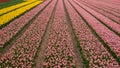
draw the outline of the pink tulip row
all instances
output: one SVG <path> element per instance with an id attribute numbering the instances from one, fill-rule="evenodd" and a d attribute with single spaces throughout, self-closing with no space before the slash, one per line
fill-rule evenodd
<path id="1" fill-rule="evenodd" d="M 119 8 L 117 4 L 116 6 L 118 7 L 114 7 L 114 5 L 109 5 L 111 4 L 107 2 L 108 4 L 107 6 L 106 3 L 101 1 L 102 2 L 98 2 L 95 0 L 93 2 L 89 1 L 83 1 L 89 4 L 93 5 L 104 10 L 112 13 L 116 15 L 116 16 L 119 16 L 120 14 L 118 13 L 120 13 L 118 8 Z M 77 0 L 79 1 L 81 0 Z M 101 7 L 100 8 L 100 6 L 101 6 Z M 118 14 L 119 15 L 117 15 L 117 14 Z"/>
<path id="2" fill-rule="evenodd" d="M 101 0 L 99 1 L 103 2 L 114 5 L 120 5 L 119 1 L 120 2 L 119 0 L 108 0 L 110 1 L 106 0 Z M 97 0 L 97 1 L 98 1 L 99 0 Z"/>
<path id="3" fill-rule="evenodd" d="M 23 15 L 10 23 L 10 24 L 0 30 L 0 47 L 4 47 L 2 46 L 8 41 L 15 35 L 19 32 L 18 31 L 22 29 L 23 27 L 23 25 L 24 27 L 26 23 L 27 24 L 39 11 L 51 0 L 47 0 L 49 1 L 46 1 L 43 3 L 39 5 L 33 9 Z"/>
<path id="4" fill-rule="evenodd" d="M 115 15 L 115 16 L 119 17 L 120 13 L 119 10 L 120 10 L 119 6 L 115 5 L 111 4 L 113 5 L 109 4 L 108 4 L 104 2 L 100 2 L 99 0 L 99 2 L 95 0 L 93 2 L 92 0 L 90 1 L 86 0 L 88 1 L 84 1 L 86 2 L 100 8 L 110 13 Z M 79 1 L 80 0 L 78 0 L 78 1 Z"/>
<path id="5" fill-rule="evenodd" d="M 119 68 L 119 66 L 117 62 L 115 60 L 108 52 L 103 46 L 99 40 L 94 36 L 90 29 L 85 23 L 82 19 L 76 12 L 69 3 L 68 1 L 65 1 L 66 6 L 71 19 L 72 23 L 76 36 L 77 36 L 80 43 L 80 47 L 81 46 L 83 50 L 83 54 L 85 55 L 85 59 L 86 57 L 88 61 L 89 60 L 90 63 L 89 64 L 90 68 Z M 95 22 L 92 21 L 92 19 L 90 20 L 94 23 L 92 24 L 96 25 Z M 78 9 L 82 10 L 81 8 L 75 7 Z M 88 17 L 85 18 L 89 19 Z M 72 0 L 71 2 L 73 3 Z M 86 15 L 88 14 L 83 14 Z M 97 27 L 99 27 L 98 25 Z"/>
<path id="6" fill-rule="evenodd" d="M 74 0 L 74 2 L 78 3 L 77 4 L 81 6 L 88 11 L 93 15 L 100 20 L 109 27 L 113 29 L 115 31 L 119 33 L 120 33 L 120 25 L 119 25 L 113 21 L 99 13 L 94 10 L 93 10 L 81 3 L 79 3 L 79 2 Z"/>
<path id="7" fill-rule="evenodd" d="M 54 19 L 54 23 L 53 21 L 50 32 L 48 39 L 47 46 L 48 46 L 45 52 L 45 53 L 44 57 L 45 56 L 43 64 L 43 67 L 48 68 L 48 67 L 53 68 L 70 68 L 75 67 L 75 62 L 74 58 L 73 45 L 71 37 L 69 30 L 69 27 L 68 27 L 64 11 L 63 7 L 62 0 L 59 0 L 58 3 Z"/>
<path id="8" fill-rule="evenodd" d="M 101 7 L 103 7 L 104 10 L 106 8 L 108 9 L 108 11 L 112 11 L 113 13 L 115 12 L 118 13 L 120 15 L 119 9 L 120 10 L 120 7 L 119 8 L 120 4 L 119 1 L 118 2 L 117 1 L 115 2 L 115 0 L 114 1 L 104 2 L 102 3 L 102 2 L 100 2 L 98 3 L 98 2 L 95 2 L 97 6 L 97 4 L 102 5 Z M 110 4 L 109 2 L 111 2 Z M 108 3 L 107 5 L 106 3 Z M 107 1 L 107 0 L 106 0 Z M 115 4 L 116 3 L 116 4 Z"/>
<path id="9" fill-rule="evenodd" d="M 101 14 L 102 14 L 107 17 L 115 21 L 120 24 L 119 22 L 120 20 L 119 18 L 109 13 L 104 11 L 101 9 L 97 8 L 97 7 L 92 5 L 89 3 L 78 0 L 78 2 L 82 3 L 88 7 L 100 13 Z"/>
<path id="10" fill-rule="evenodd" d="M 11 47 L 12 46 L 9 50 L 9 51 L 3 54 L 1 58 L 0 56 L 0 68 L 8 68 L 6 67 L 11 68 L 9 67 L 14 68 L 31 68 L 34 63 L 34 58 L 36 53 L 39 46 L 40 40 L 41 42 L 41 37 L 42 37 L 44 32 L 45 32 L 46 27 L 52 12 L 52 10 L 55 4 L 55 2 L 51 2 L 53 3 L 50 3 L 50 5 L 48 5 L 46 9 L 42 12 L 43 13 L 39 15 L 35 20 L 22 35 L 23 36 L 21 36 L 16 40 L 12 43 Z"/>
<path id="11" fill-rule="evenodd" d="M 79 13 L 83 16 L 90 25 L 96 32 L 106 43 L 112 50 L 113 51 L 117 54 L 118 57 L 120 57 L 120 50 L 119 52 L 120 48 L 119 46 L 120 42 L 120 37 L 116 35 L 113 31 L 110 30 L 102 24 L 92 16 L 84 10 L 81 8 L 76 4 L 72 1 L 71 2 L 75 7 L 76 8 L 80 8 L 78 9 L 77 9 Z"/>

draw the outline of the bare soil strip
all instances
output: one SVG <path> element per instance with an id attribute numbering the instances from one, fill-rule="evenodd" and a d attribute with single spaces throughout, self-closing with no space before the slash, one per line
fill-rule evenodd
<path id="1" fill-rule="evenodd" d="M 38 50 L 36 53 L 35 62 L 35 66 L 32 67 L 34 68 L 41 68 L 42 67 L 42 63 L 44 59 L 44 54 L 47 47 L 47 44 L 46 43 L 48 38 L 49 32 L 51 28 L 52 23 L 53 23 L 54 16 L 56 9 L 56 5 L 57 7 L 58 0 L 54 1 L 56 0 L 53 0 L 51 4 L 51 8 L 47 8 L 48 10 L 52 8 L 52 13 L 49 13 L 52 15 L 50 17 L 47 25 L 43 36 L 41 39 L 42 39 L 40 42 Z M 46 12 L 48 12 L 47 10 Z"/>

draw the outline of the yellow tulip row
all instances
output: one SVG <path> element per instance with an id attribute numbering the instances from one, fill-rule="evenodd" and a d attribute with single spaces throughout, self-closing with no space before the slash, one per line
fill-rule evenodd
<path id="1" fill-rule="evenodd" d="M 37 1 L 33 3 L 26 6 L 20 8 L 14 11 L 8 13 L 1 16 L 0 17 L 0 26 L 1 26 L 7 23 L 12 20 L 18 16 L 19 16 L 25 12 L 29 10 L 35 6 L 41 3 L 43 1 Z"/>
<path id="2" fill-rule="evenodd" d="M 34 2 L 36 0 L 33 0 L 29 1 L 22 3 L 12 6 L 5 8 L 0 10 L 0 15 L 1 15 L 8 12 L 17 8 L 19 8 L 30 3 Z"/>

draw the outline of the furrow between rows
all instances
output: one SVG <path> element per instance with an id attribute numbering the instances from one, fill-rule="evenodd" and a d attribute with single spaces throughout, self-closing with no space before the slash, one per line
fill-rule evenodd
<path id="1" fill-rule="evenodd" d="M 45 31 L 41 39 L 38 50 L 37 51 L 35 57 L 35 66 L 32 67 L 37 68 L 44 66 L 42 64 L 42 63 L 44 59 L 44 54 L 47 47 L 47 43 L 46 45 L 49 34 L 49 32 L 51 28 L 51 26 L 53 22 L 56 9 L 58 1 L 59 0 L 52 0 L 52 1 L 54 4 L 53 3 L 51 8 L 47 8 L 49 11 L 52 7 L 52 12 L 51 10 L 49 21 L 47 21 L 48 23 L 46 27 Z M 47 12 L 47 11 L 46 10 L 46 12 Z"/>

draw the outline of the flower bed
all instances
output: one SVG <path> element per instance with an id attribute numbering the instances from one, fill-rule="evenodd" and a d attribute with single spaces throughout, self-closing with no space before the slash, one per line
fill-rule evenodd
<path id="1" fill-rule="evenodd" d="M 74 55 L 75 57 L 73 45 L 73 41 L 70 33 L 68 25 L 64 11 L 63 7 L 62 0 L 58 0 L 58 3 L 55 15 L 54 20 L 51 27 L 50 32 L 48 39 L 48 41 L 46 45 L 47 45 L 47 49 L 46 49 L 44 58 L 43 67 L 46 68 L 56 68 L 54 67 L 59 68 L 65 68 L 63 67 L 74 68 L 75 66 L 75 62 L 76 64 L 75 60 Z M 61 10 L 61 11 L 59 10 L 60 8 Z"/>
<path id="2" fill-rule="evenodd" d="M 119 43 L 120 39 L 118 35 L 117 35 L 112 31 L 102 24 L 99 22 L 101 21 L 99 21 L 87 12 L 83 9 L 73 2 L 70 3 L 73 3 L 76 8 L 80 8 L 82 9 L 77 9 L 82 16 L 88 23 L 94 31 L 95 33 L 96 31 L 96 34 L 99 38 L 100 39 L 104 41 L 103 43 L 106 45 L 103 45 L 107 48 L 106 49 L 110 50 L 108 51 L 112 53 L 115 58 L 116 56 L 117 61 L 119 61 L 118 57 L 120 57 L 120 50 L 119 52 L 120 46 L 119 48 L 120 41 Z"/>
<path id="3" fill-rule="evenodd" d="M 26 5 L 31 3 L 34 2 L 35 2 L 35 0 L 31 0 L 33 1 L 30 1 L 22 3 L 15 5 L 5 8 L 1 9 L 0 11 L 0 15 L 1 15 L 10 11 L 14 10 L 15 12 L 16 9 Z"/>
<path id="4" fill-rule="evenodd" d="M 36 19 L 23 34 L 18 39 L 13 42 L 15 43 L 13 43 L 11 48 L 9 48 L 9 51 L 5 53 L 1 58 L 0 56 L 0 67 L 2 68 L 13 67 L 13 68 L 15 67 L 20 68 L 18 67 L 23 68 L 32 68 L 32 65 L 34 65 L 34 58 L 37 51 L 37 49 L 39 46 L 40 40 L 41 42 L 41 37 L 42 37 L 44 33 L 48 22 L 51 14 L 52 12 L 52 10 L 49 10 L 53 8 L 54 4 L 55 3 L 51 3 L 51 4 L 47 6 L 47 8 L 42 12 L 43 13 L 39 15 Z"/>
<path id="5" fill-rule="evenodd" d="M 100 67 L 104 68 L 108 68 L 110 67 L 115 68 L 119 68 L 119 66 L 115 59 L 114 59 L 104 47 L 102 43 L 97 39 L 91 31 L 90 29 L 85 23 L 82 19 L 76 12 L 68 2 L 66 0 L 65 4 L 66 2 L 66 6 L 68 11 L 69 12 L 72 23 L 73 28 L 75 33 L 78 38 L 81 48 L 82 46 L 82 51 L 84 52 L 82 52 L 84 56 L 89 62 L 89 64 L 90 68 L 100 68 Z M 73 3 L 72 0 L 71 3 Z M 81 8 L 78 9 L 81 10 Z"/>
<path id="6" fill-rule="evenodd" d="M 117 17 L 112 14 L 108 12 L 103 10 L 103 9 L 96 7 L 98 6 L 93 5 L 90 3 L 89 3 L 82 1 L 78 1 L 80 2 L 87 6 L 88 7 L 94 10 L 107 17 L 114 21 L 115 23 L 120 24 L 119 21 L 119 17 Z M 109 11 L 109 10 L 108 9 L 108 11 Z"/>
<path id="7" fill-rule="evenodd" d="M 34 3 L 33 3 L 18 9 L 14 11 L 8 13 L 1 16 L 0 17 L 0 27 L 5 24 L 9 22 L 15 18 L 19 16 L 25 12 L 29 10 L 35 6 L 41 3 L 43 1 L 38 1 Z"/>
<path id="8" fill-rule="evenodd" d="M 46 1 L 33 9 L 28 12 L 20 17 L 13 21 L 8 25 L 0 30 L 0 47 L 6 47 L 4 46 L 6 42 L 7 42 L 12 38 L 25 26 L 37 13 L 44 8 L 47 3 L 48 5 L 49 0 L 47 1 Z"/>

